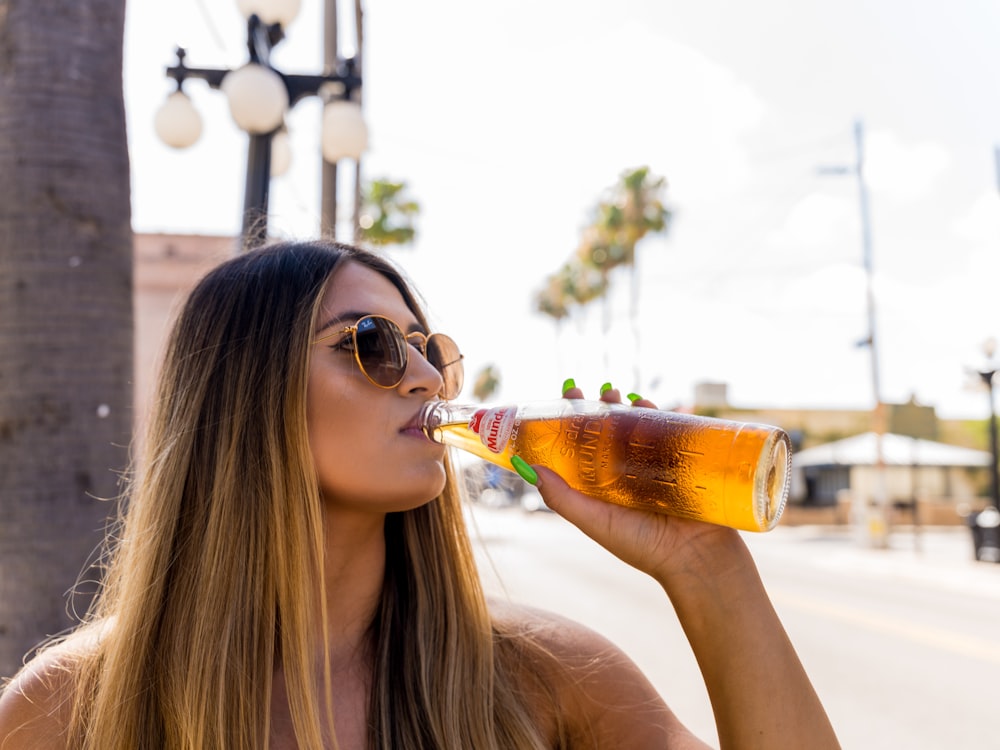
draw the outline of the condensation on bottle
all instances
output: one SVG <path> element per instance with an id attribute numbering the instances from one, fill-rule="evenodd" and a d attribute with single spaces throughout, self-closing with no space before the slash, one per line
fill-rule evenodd
<path id="1" fill-rule="evenodd" d="M 430 439 L 467 452 L 512 471 L 511 457 L 516 455 L 531 465 L 542 465 L 556 472 L 573 488 L 606 502 L 694 519 L 754 532 L 770 531 L 778 522 L 787 500 L 790 482 L 791 448 L 787 433 L 777 427 L 597 401 L 561 399 L 553 401 L 491 406 L 435 401 L 427 403 L 421 416 L 423 430 Z"/>

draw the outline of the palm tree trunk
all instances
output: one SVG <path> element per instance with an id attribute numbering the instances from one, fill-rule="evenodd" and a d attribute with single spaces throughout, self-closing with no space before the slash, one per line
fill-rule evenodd
<path id="1" fill-rule="evenodd" d="M 642 395 L 643 389 L 641 377 L 641 349 L 639 317 L 639 305 L 640 279 L 637 264 L 638 252 L 633 252 L 632 259 L 629 270 L 630 274 L 630 303 L 629 314 L 633 338 L 634 349 L 633 350 L 634 380 L 633 391 Z"/>
<path id="2" fill-rule="evenodd" d="M 0 74 L 0 296 L 0 675 L 11 675 L 28 649 L 71 624 L 65 597 L 83 571 L 89 581 L 97 576 L 85 566 L 100 544 L 107 517 L 114 512 L 120 474 L 126 463 L 132 423 L 132 245 L 129 172 L 122 85 L 122 58 L 125 0 L 49 0 L 3 4 L 0 25 L 6 40 Z M 79 609 L 89 605 L 86 593 L 72 602 Z"/>

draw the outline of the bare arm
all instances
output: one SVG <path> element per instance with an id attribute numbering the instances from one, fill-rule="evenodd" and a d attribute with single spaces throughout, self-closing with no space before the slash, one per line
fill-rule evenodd
<path id="1" fill-rule="evenodd" d="M 732 529 L 615 506 L 588 497 L 570 489 L 556 474 L 537 466 L 540 492 L 549 506 L 624 561 L 654 577 L 669 596 L 699 663 L 714 709 L 721 747 L 728 750 L 785 749 L 827 750 L 840 747 L 828 717 L 768 597 L 751 556 L 738 532 Z M 618 399 L 613 390 L 603 397 L 607 400 Z M 576 390 L 566 395 L 580 398 Z"/>

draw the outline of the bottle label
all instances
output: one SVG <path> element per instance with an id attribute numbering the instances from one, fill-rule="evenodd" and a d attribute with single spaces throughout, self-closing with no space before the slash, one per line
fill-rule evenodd
<path id="1" fill-rule="evenodd" d="M 469 428 L 479 436 L 482 442 L 490 451 L 498 454 L 504 451 L 510 439 L 515 423 L 517 407 L 500 407 L 491 409 L 481 409 L 474 414 L 469 423 Z"/>

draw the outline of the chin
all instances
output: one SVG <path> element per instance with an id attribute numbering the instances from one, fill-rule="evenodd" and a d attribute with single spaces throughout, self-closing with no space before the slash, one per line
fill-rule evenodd
<path id="1" fill-rule="evenodd" d="M 322 494 L 325 502 L 330 509 L 339 507 L 345 509 L 351 508 L 357 511 L 384 513 L 408 511 L 423 506 L 439 497 L 446 486 L 447 476 L 442 464 L 438 466 L 435 472 L 423 471 L 416 475 L 408 475 L 401 481 L 397 479 L 390 485 L 384 484 L 380 487 L 371 483 L 350 487 L 328 487 Z"/>

